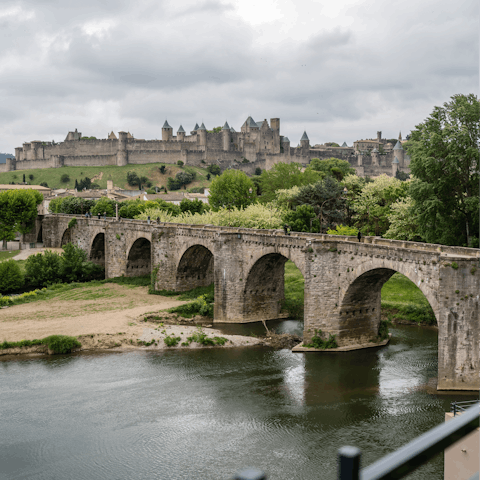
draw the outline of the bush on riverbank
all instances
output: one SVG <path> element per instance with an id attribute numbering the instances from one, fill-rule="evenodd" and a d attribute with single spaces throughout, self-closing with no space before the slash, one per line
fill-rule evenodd
<path id="1" fill-rule="evenodd" d="M 196 315 L 206 316 L 212 318 L 213 318 L 213 293 L 211 294 L 207 294 L 201 295 L 196 298 L 194 302 L 189 303 L 168 309 L 167 311 L 170 313 L 177 313 L 182 316 L 186 318 L 191 318 Z"/>
<path id="2" fill-rule="evenodd" d="M 81 343 L 74 337 L 62 335 L 52 335 L 40 340 L 39 339 L 29 340 L 24 340 L 16 342 L 7 342 L 6 340 L 2 343 L 0 343 L 0 350 L 3 350 L 13 348 L 29 347 L 33 346 L 44 345 L 51 351 L 56 354 L 61 354 L 70 353 L 72 349 L 81 347 Z"/>
<path id="3" fill-rule="evenodd" d="M 312 338 L 310 343 L 304 345 L 304 347 L 310 348 L 321 349 L 323 350 L 328 349 L 338 348 L 338 345 L 336 341 L 336 335 L 329 334 L 328 340 L 323 338 L 323 332 L 319 329 L 320 330 L 315 330 L 315 334 Z"/>
<path id="4" fill-rule="evenodd" d="M 0 292 L 9 293 L 7 292 L 16 291 L 22 288 L 25 282 L 23 273 L 18 265 L 15 260 L 11 259 L 0 263 Z"/>

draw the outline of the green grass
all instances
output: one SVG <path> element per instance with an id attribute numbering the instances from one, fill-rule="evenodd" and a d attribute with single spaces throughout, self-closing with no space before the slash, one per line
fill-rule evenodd
<path id="1" fill-rule="evenodd" d="M 214 288 L 213 282 L 211 285 L 204 287 L 197 287 L 189 291 L 183 292 L 179 292 L 167 290 L 157 290 L 154 292 L 149 292 L 158 295 L 165 296 L 169 297 L 178 296 L 178 300 L 186 301 L 190 300 L 194 300 L 198 297 L 202 295 L 207 295 L 211 296 L 213 302 Z"/>
<path id="2" fill-rule="evenodd" d="M 390 321 L 401 320 L 405 320 L 415 322 L 419 324 L 437 325 L 433 310 L 426 298 L 419 288 L 406 277 L 399 273 L 395 273 L 385 284 L 382 289 L 381 296 L 381 300 L 382 314 L 386 315 Z"/>
<path id="3" fill-rule="evenodd" d="M 151 280 L 151 274 L 146 274 L 148 275 L 133 277 L 118 277 L 102 280 L 101 283 L 113 283 L 126 286 L 133 286 L 131 287 L 144 286 L 149 287 Z"/>
<path id="4" fill-rule="evenodd" d="M 70 353 L 72 349 L 81 347 L 81 343 L 74 337 L 62 335 L 52 335 L 40 340 L 36 339 L 32 340 L 24 340 L 16 342 L 7 342 L 6 340 L 2 343 L 0 343 L 0 350 L 4 350 L 10 348 L 27 347 L 39 345 L 45 345 L 55 353 L 60 354 Z"/>
<path id="5" fill-rule="evenodd" d="M 10 251 L 0 251 L 0 261 L 7 260 L 13 257 L 19 253 L 21 251 L 19 250 L 14 250 Z"/>
<path id="6" fill-rule="evenodd" d="M 115 186 L 126 189 L 134 190 L 138 188 L 129 186 L 126 179 L 127 172 L 131 171 L 135 171 L 139 177 L 146 176 L 153 184 L 153 186 L 166 186 L 168 177 L 173 177 L 181 170 L 196 174 L 196 180 L 187 186 L 187 189 L 193 187 L 208 187 L 211 182 L 206 179 L 208 172 L 203 168 L 188 166 L 180 167 L 170 164 L 155 163 L 153 164 L 116 166 L 112 165 L 97 167 L 73 167 L 67 166 L 59 168 L 47 168 L 43 169 L 19 170 L 11 172 L 0 173 L 0 184 L 7 184 L 13 181 L 17 183 L 22 181 L 24 172 L 28 178 L 28 174 L 33 174 L 35 178 L 29 182 L 38 186 L 41 182 L 46 182 L 50 188 L 66 188 L 73 189 L 75 185 L 75 179 L 79 180 L 85 177 L 89 177 L 93 183 L 97 183 L 101 188 L 105 189 L 107 185 L 107 180 L 111 178 Z M 68 174 L 70 178 L 70 182 L 64 183 L 61 180 L 62 174 Z M 159 171 L 160 165 L 166 165 L 166 173 L 162 175 Z"/>
<path id="7" fill-rule="evenodd" d="M 282 310 L 287 312 L 291 318 L 298 319 L 303 319 L 304 309 L 304 278 L 300 271 L 293 262 L 289 260 L 285 265 L 285 279 L 284 284 L 285 298 L 282 304 Z"/>

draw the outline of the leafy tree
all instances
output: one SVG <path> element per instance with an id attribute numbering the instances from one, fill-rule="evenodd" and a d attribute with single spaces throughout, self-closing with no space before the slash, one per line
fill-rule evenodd
<path id="1" fill-rule="evenodd" d="M 283 216 L 284 223 L 288 225 L 291 231 L 300 232 L 313 232 L 318 233 L 320 230 L 320 223 L 314 209 L 311 205 L 300 205 L 294 210 L 289 211 Z"/>
<path id="2" fill-rule="evenodd" d="M 395 175 L 395 178 L 400 179 L 398 180 L 404 181 L 408 180 L 410 177 L 411 176 L 407 173 L 399 170 L 398 169 Z"/>
<path id="3" fill-rule="evenodd" d="M 26 183 L 26 177 L 24 173 L 23 176 L 23 183 Z"/>
<path id="4" fill-rule="evenodd" d="M 372 182 L 366 184 L 362 190 L 361 194 L 356 197 L 353 202 L 353 208 L 355 212 L 354 218 L 356 222 L 356 227 L 365 235 L 384 235 L 390 227 L 389 215 L 391 214 L 391 207 L 397 200 L 407 196 L 409 182 L 402 182 L 399 180 L 385 175 L 381 175 Z"/>
<path id="5" fill-rule="evenodd" d="M 325 146 L 330 147 L 340 147 L 340 145 L 338 143 L 334 142 L 327 142 L 326 141 Z"/>
<path id="6" fill-rule="evenodd" d="M 90 178 L 89 177 L 85 177 L 85 178 L 80 180 L 80 182 L 78 182 L 78 189 L 81 190 L 85 189 L 88 190 L 92 188 L 92 183 Z"/>
<path id="7" fill-rule="evenodd" d="M 28 284 L 34 287 L 45 287 L 52 284 L 61 282 L 61 257 L 58 253 L 47 250 L 43 253 L 39 253 L 35 255 L 31 255 L 27 260 L 25 266 L 26 275 Z"/>
<path id="8" fill-rule="evenodd" d="M 127 182 L 130 186 L 134 186 L 138 185 L 140 179 L 139 178 L 136 172 L 132 171 L 128 171 L 130 172 L 127 172 Z"/>
<path id="9" fill-rule="evenodd" d="M 20 289 L 24 286 L 24 277 L 18 263 L 15 260 L 11 259 L 6 261 L 0 262 L 0 296 L 9 292 L 16 291 Z"/>
<path id="10" fill-rule="evenodd" d="M 37 214 L 37 205 L 43 202 L 43 197 L 38 191 L 31 189 L 25 190 L 12 190 L 0 192 L 0 239 L 3 240 L 3 248 L 7 249 L 7 241 L 14 239 L 16 232 L 23 234 L 28 233 L 33 227 Z"/>
<path id="11" fill-rule="evenodd" d="M 211 130 L 207 130 L 208 133 L 219 133 L 222 129 L 222 127 L 220 126 L 216 127 L 215 127 Z"/>
<path id="12" fill-rule="evenodd" d="M 79 197 L 70 196 L 70 197 L 59 198 L 55 198 L 50 201 L 49 206 L 49 211 L 53 213 L 76 214 L 80 215 L 85 213 L 91 210 L 95 204 L 95 200 L 86 199 Z"/>
<path id="13" fill-rule="evenodd" d="M 269 170 L 264 170 L 260 176 L 260 185 L 262 193 L 261 202 L 269 202 L 275 199 L 275 191 L 282 189 L 288 189 L 294 186 L 300 186 L 314 183 L 322 178 L 322 174 L 314 171 L 310 168 L 306 168 L 304 172 L 301 164 L 295 163 L 277 163 Z"/>
<path id="14" fill-rule="evenodd" d="M 166 169 L 165 165 L 161 165 L 159 168 L 159 170 L 161 174 L 165 174 Z"/>
<path id="15" fill-rule="evenodd" d="M 327 176 L 322 180 L 314 184 L 304 186 L 300 188 L 298 194 L 292 198 L 291 203 L 294 208 L 298 205 L 310 205 L 318 218 L 320 226 L 320 232 L 333 227 L 344 221 L 345 215 L 345 206 L 346 200 L 344 193 L 343 186 L 332 177 Z"/>
<path id="16" fill-rule="evenodd" d="M 77 190 L 79 190 L 78 182 L 76 178 L 75 181 L 75 187 L 74 185 L 75 190 L 79 191 Z"/>
<path id="17" fill-rule="evenodd" d="M 221 174 L 221 170 L 219 165 L 215 164 L 214 164 L 207 166 L 207 171 L 212 175 L 213 175 L 217 176 Z"/>
<path id="18" fill-rule="evenodd" d="M 103 197 L 95 203 L 91 210 L 92 215 L 97 215 L 99 212 L 102 216 L 106 211 L 107 216 L 111 217 L 115 216 L 116 212 L 116 202 L 113 200 L 106 197 Z"/>
<path id="19" fill-rule="evenodd" d="M 222 207 L 231 207 L 244 208 L 255 202 L 257 197 L 254 185 L 252 181 L 244 172 L 237 170 L 225 170 L 223 174 L 213 180 L 210 187 L 209 203 L 213 210 L 217 210 Z"/>
<path id="20" fill-rule="evenodd" d="M 34 175 L 33 174 L 29 174 L 28 176 L 31 181 L 33 181 L 34 177 Z"/>
<path id="21" fill-rule="evenodd" d="M 388 220 L 390 224 L 389 228 L 384 236 L 391 239 L 411 241 L 422 241 L 419 231 L 418 219 L 415 211 L 413 198 L 409 197 L 405 197 L 398 200 L 391 205 L 390 212 L 388 216 Z"/>
<path id="22" fill-rule="evenodd" d="M 81 280 L 83 276 L 83 265 L 87 260 L 87 256 L 86 252 L 77 246 L 71 243 L 69 243 L 62 247 L 64 251 L 61 257 L 61 270 L 60 275 L 67 283 Z"/>
<path id="23" fill-rule="evenodd" d="M 47 182 L 41 182 L 40 185 L 41 186 L 48 188 L 48 186 Z"/>
<path id="24" fill-rule="evenodd" d="M 325 175 L 333 176 L 335 178 L 340 181 L 347 175 L 352 175 L 357 173 L 350 165 L 349 161 L 333 158 L 334 157 L 325 160 L 321 160 L 317 158 L 312 159 L 310 163 L 310 168 L 316 171 L 321 172 Z"/>
<path id="25" fill-rule="evenodd" d="M 183 199 L 180 203 L 180 209 L 182 213 L 187 212 L 189 212 L 193 214 L 197 213 L 202 214 L 204 210 L 204 204 L 201 200 L 197 199 L 191 200 L 187 199 Z"/>
<path id="26" fill-rule="evenodd" d="M 255 175 L 257 176 L 261 175 L 262 171 L 263 170 L 259 167 L 256 167 L 255 171 Z"/>
<path id="27" fill-rule="evenodd" d="M 184 165 L 184 162 L 180 160 L 178 162 L 177 160 L 177 164 L 180 168 L 181 167 Z"/>
<path id="28" fill-rule="evenodd" d="M 69 174 L 65 173 L 61 175 L 61 182 L 64 183 L 68 183 L 70 180 Z"/>
<path id="29" fill-rule="evenodd" d="M 410 194 L 414 201 L 414 209 L 418 219 L 419 233 L 427 242 L 453 245 L 472 244 L 473 236 L 478 234 L 479 184 L 479 155 L 478 146 L 480 138 L 480 105 L 476 95 L 452 95 L 451 101 L 444 103 L 442 107 L 434 107 L 432 114 L 412 131 L 408 144 L 408 152 L 411 157 L 410 169 L 414 177 L 410 187 Z"/>
<path id="30" fill-rule="evenodd" d="M 210 180 L 211 176 L 211 174 L 209 173 L 207 173 L 206 177 L 208 181 Z"/>

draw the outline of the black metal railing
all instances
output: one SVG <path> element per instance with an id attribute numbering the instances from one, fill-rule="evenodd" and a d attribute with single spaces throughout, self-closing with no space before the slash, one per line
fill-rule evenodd
<path id="1" fill-rule="evenodd" d="M 454 418 L 458 412 L 459 413 L 463 412 L 468 408 L 476 404 L 480 400 L 469 400 L 471 401 L 467 401 L 455 402 L 457 401 L 451 402 L 451 407 L 450 412 L 454 414 Z"/>
<path id="2" fill-rule="evenodd" d="M 450 421 L 437 426 L 415 439 L 396 451 L 382 458 L 366 468 L 361 469 L 361 452 L 358 448 L 349 446 L 342 447 L 338 452 L 338 480 L 366 480 L 399 479 L 404 477 L 429 460 L 434 456 L 461 439 L 479 427 L 480 402 L 475 401 L 467 402 L 452 402 L 452 409 L 455 404 L 456 413 L 462 412 L 462 415 L 457 416 Z M 232 479 L 237 480 L 267 480 L 266 473 L 251 467 L 237 473 Z M 479 480 L 478 472 L 468 480 Z"/>

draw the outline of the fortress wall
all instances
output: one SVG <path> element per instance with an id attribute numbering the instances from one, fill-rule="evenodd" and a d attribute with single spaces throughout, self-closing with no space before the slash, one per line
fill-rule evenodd
<path id="1" fill-rule="evenodd" d="M 0 173 L 8 172 L 9 171 L 6 164 L 0 164 Z"/>
<path id="2" fill-rule="evenodd" d="M 223 150 L 223 137 L 221 132 L 219 133 L 211 133 L 207 132 L 207 147 L 208 149 L 219 150 Z"/>
<path id="3" fill-rule="evenodd" d="M 42 160 L 31 160 L 17 161 L 16 164 L 16 170 L 22 170 L 35 169 L 52 168 L 54 167 L 53 160 L 47 159 L 49 160 L 44 160 L 40 159 Z"/>
<path id="4" fill-rule="evenodd" d="M 137 151 L 129 152 L 128 157 L 128 164 L 133 164 L 163 163 L 176 164 L 180 160 L 184 161 L 181 154 L 180 150 L 174 151 L 166 151 L 159 150 L 155 151 Z"/>
<path id="5" fill-rule="evenodd" d="M 116 155 L 84 155 L 86 156 L 64 157 L 64 166 L 97 166 L 116 165 Z"/>
<path id="6" fill-rule="evenodd" d="M 148 151 L 146 152 L 170 151 L 181 152 L 183 142 L 170 141 L 166 141 L 156 140 L 157 141 L 139 142 L 129 142 L 127 145 L 127 152 L 133 152 Z"/>
<path id="7" fill-rule="evenodd" d="M 205 152 L 201 151 L 189 150 L 184 150 L 182 151 L 183 155 L 183 160 L 186 165 L 196 166 L 201 167 L 199 166 L 205 167 L 206 165 L 201 163 L 203 159 L 205 162 Z"/>

